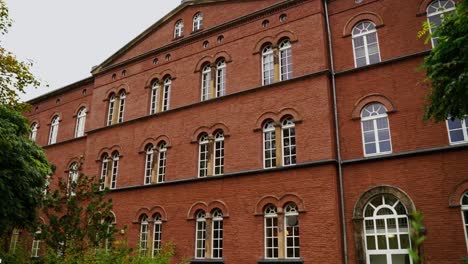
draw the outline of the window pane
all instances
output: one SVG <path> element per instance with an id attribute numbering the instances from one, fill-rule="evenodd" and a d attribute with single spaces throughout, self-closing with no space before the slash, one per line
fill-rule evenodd
<path id="1" fill-rule="evenodd" d="M 386 255 L 371 255 L 370 258 L 370 264 L 387 264 Z"/>
<path id="2" fill-rule="evenodd" d="M 367 236 L 367 249 L 370 250 L 374 250 L 376 249 L 375 240 L 375 236 Z"/>
<path id="3" fill-rule="evenodd" d="M 387 117 L 383 117 L 385 118 L 380 118 L 376 120 L 378 130 L 379 129 L 389 128 L 388 127 L 388 121 Z"/>
<path id="4" fill-rule="evenodd" d="M 367 64 L 366 62 L 366 58 L 364 57 L 362 58 L 357 58 L 356 61 L 356 66 L 359 67 L 365 66 Z"/>
<path id="5" fill-rule="evenodd" d="M 410 239 L 408 234 L 403 234 L 405 235 L 400 235 L 401 250 L 402 249 L 409 249 L 410 247 Z"/>
<path id="6" fill-rule="evenodd" d="M 375 142 L 376 141 L 375 136 L 375 135 L 374 131 L 369 131 L 371 132 L 364 132 L 364 139 L 365 143 Z M 380 138 L 380 135 L 379 136 Z"/>
<path id="7" fill-rule="evenodd" d="M 365 223 L 366 233 L 369 234 L 373 234 L 375 232 L 374 227 L 374 221 L 372 220 L 366 220 Z"/>
<path id="8" fill-rule="evenodd" d="M 356 58 L 360 58 L 365 57 L 365 51 L 364 47 L 359 47 L 355 49 Z"/>
<path id="9" fill-rule="evenodd" d="M 408 222 L 406 217 L 404 218 L 402 218 L 398 219 L 399 231 L 400 232 L 408 232 Z"/>
<path id="10" fill-rule="evenodd" d="M 380 60 L 379 53 L 375 53 L 377 54 L 370 55 L 369 58 L 369 63 L 372 64 L 380 62 Z"/>
<path id="11" fill-rule="evenodd" d="M 366 144 L 365 146 L 365 150 L 366 154 L 372 154 L 376 153 L 376 144 L 374 143 L 370 143 L 372 144 Z"/>
<path id="12" fill-rule="evenodd" d="M 368 52 L 370 55 L 378 53 L 378 47 L 377 43 L 373 44 L 368 45 Z"/>
<path id="13" fill-rule="evenodd" d="M 364 46 L 364 38 L 362 37 L 355 37 L 357 38 L 353 38 L 353 40 L 355 48 L 362 47 Z"/>
<path id="14" fill-rule="evenodd" d="M 367 35 L 366 34 L 367 38 L 367 43 L 369 44 L 376 43 L 377 41 L 377 35 L 375 32 Z"/>
<path id="15" fill-rule="evenodd" d="M 393 234 L 389 234 L 391 235 L 388 235 L 389 247 L 391 249 L 399 249 L 398 246 L 398 236 Z"/>
<path id="16" fill-rule="evenodd" d="M 383 250 L 387 249 L 387 245 L 386 236 L 384 235 L 380 235 L 382 236 L 377 236 L 378 248 L 379 249 Z"/>
<path id="17" fill-rule="evenodd" d="M 464 139 L 463 130 L 454 130 L 450 131 L 450 141 L 452 142 L 456 142 L 463 141 Z"/>
<path id="18" fill-rule="evenodd" d="M 392 255 L 392 264 L 410 264 L 409 255 L 407 254 L 394 254 L 396 255 Z"/>
<path id="19" fill-rule="evenodd" d="M 380 142 L 380 152 L 387 152 L 391 151 L 391 148 L 390 141 L 383 141 L 385 142 Z"/>
<path id="20" fill-rule="evenodd" d="M 396 223 L 396 219 L 392 218 L 388 219 L 387 220 L 387 224 L 388 232 L 392 233 L 396 233 L 397 232 Z"/>
<path id="21" fill-rule="evenodd" d="M 362 124 L 363 130 L 366 132 L 375 130 L 374 129 L 374 122 L 371 120 L 367 121 L 362 122 L 363 126 Z"/>
<path id="22" fill-rule="evenodd" d="M 460 129 L 462 128 L 462 124 L 460 119 L 454 119 L 453 121 L 449 119 L 448 121 L 447 119 L 448 126 L 450 130 L 455 129 Z"/>

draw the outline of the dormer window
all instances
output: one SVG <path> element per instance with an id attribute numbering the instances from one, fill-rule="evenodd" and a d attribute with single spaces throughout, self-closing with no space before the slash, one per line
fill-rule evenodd
<path id="1" fill-rule="evenodd" d="M 203 23 L 203 14 L 200 12 L 199 12 L 194 16 L 193 21 L 193 32 L 197 31 L 202 29 Z"/>
<path id="2" fill-rule="evenodd" d="M 180 20 L 176 22 L 174 30 L 174 38 L 178 38 L 183 36 L 183 31 L 184 25 L 182 20 Z"/>

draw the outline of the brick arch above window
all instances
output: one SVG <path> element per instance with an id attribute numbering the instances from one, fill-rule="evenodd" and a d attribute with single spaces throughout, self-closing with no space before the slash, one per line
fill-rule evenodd
<path id="1" fill-rule="evenodd" d="M 196 219 L 196 215 L 199 210 L 203 210 L 206 213 L 208 213 L 208 206 L 205 202 L 201 201 L 198 201 L 191 206 L 187 214 L 187 220 L 194 220 Z"/>
<path id="2" fill-rule="evenodd" d="M 84 108 L 86 108 L 86 113 L 89 113 L 90 111 L 89 104 L 87 103 L 80 103 L 78 107 L 75 109 L 73 117 L 76 117 L 81 109 Z"/>
<path id="3" fill-rule="evenodd" d="M 214 62 L 215 62 L 221 59 L 224 59 L 226 63 L 228 63 L 232 62 L 232 56 L 226 51 L 219 51 L 221 52 L 217 52 L 213 57 L 214 58 Z"/>
<path id="4" fill-rule="evenodd" d="M 175 80 L 176 78 L 176 72 L 170 69 L 165 69 L 163 71 L 151 74 L 149 78 L 146 80 L 144 89 L 145 88 L 146 89 L 152 88 L 152 84 L 154 80 L 159 80 L 160 82 L 164 82 L 164 79 L 168 76 L 170 76 L 171 80 Z"/>
<path id="5" fill-rule="evenodd" d="M 78 156 L 80 157 L 74 157 L 69 160 L 67 164 L 65 169 L 67 169 L 63 172 L 69 172 L 70 167 L 75 163 L 77 163 L 80 167 L 83 163 L 82 164 L 82 159 L 83 155 Z"/>
<path id="6" fill-rule="evenodd" d="M 191 143 L 198 143 L 199 136 L 203 133 L 205 133 L 209 135 L 214 135 L 215 132 L 221 130 L 224 132 L 224 137 L 226 138 L 230 136 L 229 128 L 223 123 L 216 123 L 211 126 L 201 126 L 197 128 L 194 132 L 191 137 Z"/>
<path id="7" fill-rule="evenodd" d="M 161 220 L 163 221 L 167 221 L 167 213 L 165 209 L 161 206 L 157 205 L 158 206 L 154 206 L 149 210 L 149 214 L 148 216 L 152 218 L 154 215 L 159 214 L 161 216 Z"/>
<path id="8" fill-rule="evenodd" d="M 416 15 L 419 16 L 425 16 L 427 12 L 427 7 L 435 0 L 421 0 L 419 3 L 417 13 Z"/>
<path id="9" fill-rule="evenodd" d="M 374 93 L 376 94 L 370 94 L 362 97 L 358 99 L 356 103 L 354 104 L 351 116 L 352 119 L 360 119 L 361 117 L 361 112 L 364 107 L 369 104 L 375 102 L 379 103 L 383 105 L 384 105 L 387 110 L 387 114 L 388 113 L 396 112 L 397 110 L 395 103 L 389 98 L 383 95 Z"/>
<path id="10" fill-rule="evenodd" d="M 276 112 L 269 111 L 262 114 L 256 121 L 254 131 L 261 131 L 263 127 L 263 125 L 265 121 L 270 119 L 274 121 L 275 122 L 280 122 L 283 118 L 287 116 L 291 116 L 294 120 L 296 124 L 302 122 L 302 116 L 296 109 L 292 108 L 283 108 Z"/>
<path id="11" fill-rule="evenodd" d="M 118 96 L 121 91 L 125 91 L 125 92 L 127 95 L 130 94 L 130 87 L 127 82 L 123 84 L 121 84 L 108 89 L 105 94 L 105 99 L 104 97 L 103 101 L 108 101 L 111 95 L 114 94 L 116 95 L 114 96 Z"/>
<path id="12" fill-rule="evenodd" d="M 466 179 L 455 185 L 455 186 L 451 191 L 449 195 L 449 207 L 457 207 L 461 206 L 460 201 L 462 200 L 460 200 L 463 194 L 468 191 L 468 179 Z"/>
<path id="13" fill-rule="evenodd" d="M 211 215 L 211 211 L 212 212 L 216 209 L 218 209 L 222 211 L 223 215 L 223 217 L 229 217 L 229 211 L 227 206 L 223 201 L 219 200 L 214 200 L 216 201 L 211 201 L 208 205 L 207 210 L 208 208 L 207 213 L 208 211 Z"/>
<path id="14" fill-rule="evenodd" d="M 171 141 L 169 137 L 165 135 L 161 135 L 155 138 L 148 138 L 143 141 L 140 145 L 138 149 L 139 154 L 140 153 L 144 153 L 146 152 L 146 148 L 148 144 L 152 144 L 154 147 L 158 146 L 159 143 L 163 141 L 166 143 L 166 148 L 170 148 L 172 146 Z"/>
<path id="15" fill-rule="evenodd" d="M 297 195 L 292 193 L 287 193 L 280 197 L 272 195 L 267 195 L 262 197 L 256 204 L 254 210 L 254 215 L 259 216 L 263 216 L 265 207 L 270 204 L 276 206 L 279 213 L 281 213 L 285 205 L 291 202 L 295 203 L 298 209 L 298 212 L 303 213 L 307 212 L 306 211 L 303 199 Z"/>
<path id="16" fill-rule="evenodd" d="M 114 146 L 110 147 L 101 148 L 99 152 L 98 153 L 96 160 L 97 161 L 99 162 L 104 154 L 108 154 L 110 158 L 111 155 L 112 156 L 113 153 L 117 151 L 118 152 L 120 157 L 124 156 L 122 154 L 122 152 L 121 147 L 117 145 L 112 145 Z"/>
<path id="17" fill-rule="evenodd" d="M 204 66 L 207 64 L 213 65 L 214 64 L 220 59 L 222 58 L 224 59 L 226 63 L 228 63 L 232 62 L 232 57 L 228 52 L 224 51 L 219 51 L 221 52 L 218 52 L 214 55 L 208 55 L 203 57 L 199 60 L 198 61 L 195 66 L 194 73 L 197 73 L 202 71 Z"/>
<path id="18" fill-rule="evenodd" d="M 372 21 L 375 25 L 376 29 L 377 28 L 384 26 L 384 22 L 381 16 L 375 13 L 371 12 L 363 12 L 357 14 L 352 17 L 347 21 L 343 30 L 343 36 L 341 37 L 348 37 L 352 35 L 352 31 L 355 25 L 361 21 L 367 20 Z"/>
<path id="19" fill-rule="evenodd" d="M 59 122 L 62 122 L 63 118 L 61 112 L 55 112 L 49 116 L 49 119 L 47 125 L 49 125 L 50 126 L 53 119 L 57 116 L 59 117 Z"/>
<path id="20" fill-rule="evenodd" d="M 135 215 L 133 221 L 131 222 L 135 224 L 140 223 L 140 221 L 142 216 L 145 215 L 148 217 L 150 217 L 150 209 L 146 207 L 143 207 L 139 209 Z"/>
<path id="21" fill-rule="evenodd" d="M 33 124 L 36 124 L 37 125 L 37 129 L 41 128 L 40 127 L 40 123 L 39 119 L 35 118 L 36 119 L 31 120 L 29 124 L 30 128 Z"/>
<path id="22" fill-rule="evenodd" d="M 266 44 L 270 43 L 274 46 L 278 45 L 281 41 L 285 39 L 289 39 L 291 43 L 297 42 L 298 40 L 297 34 L 293 32 L 288 30 L 278 32 L 275 36 L 272 35 L 264 37 L 255 43 L 254 49 L 253 49 L 252 53 L 254 54 L 258 54 L 262 52 L 262 49 L 265 45 Z"/>

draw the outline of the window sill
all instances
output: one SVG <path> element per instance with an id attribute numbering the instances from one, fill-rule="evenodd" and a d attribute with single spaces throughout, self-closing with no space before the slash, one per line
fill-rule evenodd
<path id="1" fill-rule="evenodd" d="M 262 259 L 257 261 L 258 264 L 279 264 L 277 263 L 286 264 L 302 264 L 305 262 L 301 259 Z"/>
<path id="2" fill-rule="evenodd" d="M 224 264 L 224 260 L 222 259 L 193 259 L 189 262 L 192 264 L 192 263 L 195 264 Z"/>

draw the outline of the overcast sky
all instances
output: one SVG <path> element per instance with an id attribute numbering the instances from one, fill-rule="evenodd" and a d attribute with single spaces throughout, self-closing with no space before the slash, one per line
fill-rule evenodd
<path id="1" fill-rule="evenodd" d="M 33 71 L 38 78 L 51 87 L 36 89 L 28 89 L 27 94 L 20 97 L 24 100 L 28 100 L 48 92 L 62 87 L 90 76 L 91 67 L 101 63 L 119 49 L 162 17 L 180 4 L 180 0 L 135 0 L 131 1 L 119 0 L 5 0 L 10 12 L 10 18 L 15 21 L 6 36 L 0 36 L 0 45 L 12 52 L 21 60 L 31 59 L 34 63 Z"/>

